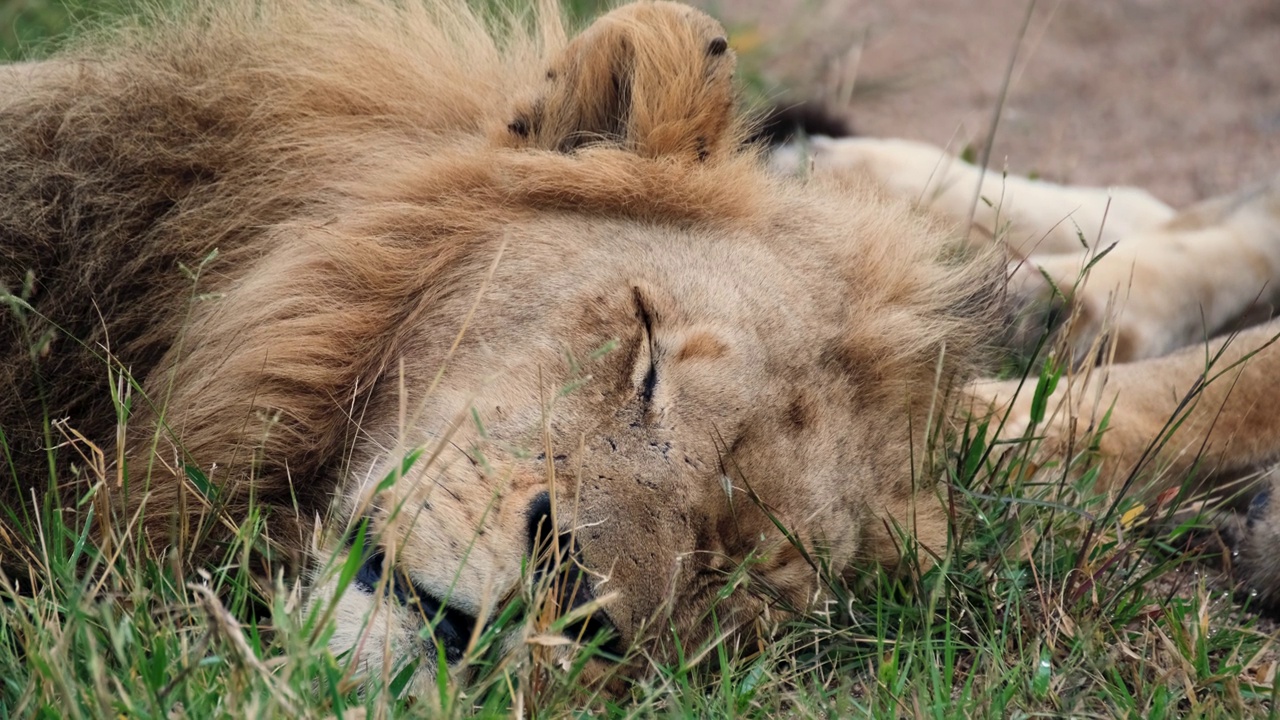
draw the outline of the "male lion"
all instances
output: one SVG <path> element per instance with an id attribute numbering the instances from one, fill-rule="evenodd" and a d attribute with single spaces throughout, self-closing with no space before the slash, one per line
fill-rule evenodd
<path id="1" fill-rule="evenodd" d="M 504 23 L 480 17 L 461 0 L 209 2 L 0 74 L 0 282 L 5 292 L 0 419 L 5 435 L 2 537 L 16 539 L 3 557 L 12 572 L 34 556 L 28 520 L 55 488 L 68 512 L 92 487 L 100 543 L 124 531 L 183 559 L 208 558 L 254 507 L 265 513 L 272 556 L 288 560 L 310 552 L 317 519 L 329 518 L 315 567 L 344 566 L 348 552 L 364 552 L 350 587 L 317 570 L 312 602 L 336 603 L 335 651 L 355 650 L 361 663 L 421 658 L 414 685 L 431 687 L 436 643 L 453 663 L 522 581 L 522 566 L 545 536 L 562 547 L 536 564 L 547 574 L 558 560 L 575 585 L 560 610 L 595 609 L 565 631 L 608 630 L 617 649 L 642 648 L 658 657 L 748 623 L 769 604 L 804 608 L 818 589 L 817 559 L 839 572 L 857 562 L 898 563 L 904 548 L 926 561 L 946 550 L 946 520 L 923 449 L 953 390 L 968 380 L 999 313 L 999 264 L 950 252 L 946 226 L 866 186 L 774 178 L 744 139 L 750 129 L 731 101 L 732 54 L 719 24 L 687 6 L 652 1 L 620 8 L 568 43 L 554 11 Z M 733 571 L 746 563 L 752 580 L 717 602 Z"/>
<path id="2" fill-rule="evenodd" d="M 732 98 L 733 57 L 719 24 L 687 6 L 649 1 L 614 10 L 569 43 L 555 11 L 501 22 L 479 16 L 461 0 L 204 2 L 44 61 L 0 69 L 0 286 L 6 299 L 0 413 L 7 481 L 2 485 L 4 565 L 18 575 L 35 552 L 27 520 L 52 493 L 69 513 L 91 491 L 100 544 L 122 528 L 187 561 L 209 559 L 253 508 L 268 515 L 263 556 L 312 567 L 312 602 L 334 605 L 333 648 L 366 666 L 418 660 L 416 693 L 433 686 L 437 652 L 455 664 L 529 574 L 565 577 L 569 588 L 557 596 L 569 641 L 603 629 L 615 655 L 637 647 L 658 658 L 748 624 L 768 607 L 803 608 L 821 593 L 818 569 L 939 557 L 947 548 L 947 521 L 925 440 L 957 406 L 956 395 L 1004 401 L 1004 385 L 967 385 L 1004 320 L 999 263 L 949 248 L 954 226 L 853 177 L 779 178 L 768 171 Z M 1280 437 L 1257 412 L 1234 414 L 1256 445 L 1231 457 L 1264 461 Z M 1174 355 L 1161 378 L 1180 382 L 1187 360 Z M 1144 399 L 1120 416 L 1145 431 Z M 356 567 L 346 588 L 333 567 Z"/>

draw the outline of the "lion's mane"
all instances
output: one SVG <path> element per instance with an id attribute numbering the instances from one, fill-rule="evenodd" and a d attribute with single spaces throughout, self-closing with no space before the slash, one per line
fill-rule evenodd
<path id="1" fill-rule="evenodd" d="M 401 3 L 362 1 L 209 2 L 96 35 L 52 60 L 0 69 L 11 91 L 0 99 L 0 286 L 9 296 L 0 329 L 0 426 L 5 434 L 4 473 L 20 480 L 0 483 L 0 502 L 12 509 L 28 507 L 52 477 L 73 498 L 98 479 L 105 494 L 147 496 L 148 516 L 167 525 L 167 540 L 183 543 L 188 511 L 210 506 L 188 480 L 197 474 L 221 488 L 216 503 L 226 517 L 241 517 L 251 499 L 281 510 L 271 524 L 275 541 L 304 549 L 315 517 L 327 508 L 365 414 L 395 410 L 368 406 L 369 388 L 395 372 L 401 342 L 423 308 L 451 293 L 472 292 L 506 226 L 548 213 L 573 212 L 650 222 L 801 232 L 815 211 L 802 190 L 768 178 L 753 152 L 737 150 L 746 132 L 741 121 L 708 124 L 720 137 L 688 145 L 702 156 L 694 163 L 659 157 L 664 145 L 576 148 L 570 153 L 509 142 L 512 123 L 544 81 L 549 60 L 567 44 L 559 14 L 485 18 L 451 0 Z M 875 239 L 854 254 L 859 291 L 905 309 L 892 317 L 867 317 L 851 349 L 891 348 L 872 363 L 882 383 L 909 381 L 894 368 L 914 368 L 947 338 L 946 360 L 969 358 L 975 275 L 937 261 L 937 247 Z M 855 214 L 903 216 L 901 207 L 868 193 Z M 631 101 L 669 110 L 680 103 L 653 103 L 637 94 Z M 660 86 L 678 94 L 689 90 L 673 80 Z M 828 226 L 847 224 L 832 213 Z"/>

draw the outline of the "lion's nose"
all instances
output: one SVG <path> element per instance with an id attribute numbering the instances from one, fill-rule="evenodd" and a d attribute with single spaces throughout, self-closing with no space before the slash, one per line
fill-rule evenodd
<path id="1" fill-rule="evenodd" d="M 583 608 L 596 599 L 591 575 L 581 562 L 581 549 L 573 532 L 557 532 L 550 495 L 546 491 L 535 496 L 527 512 L 529 549 L 533 562 L 535 588 L 546 591 L 548 600 L 555 603 L 559 615 L 563 617 Z M 599 649 L 620 659 L 624 652 L 616 628 L 603 609 L 595 608 L 564 626 L 563 634 L 584 644 L 600 639 Z"/>
<path id="2" fill-rule="evenodd" d="M 536 495 L 532 501 L 526 513 L 528 540 L 528 551 L 536 558 L 540 548 L 548 547 L 554 524 L 550 494 L 544 491 Z"/>

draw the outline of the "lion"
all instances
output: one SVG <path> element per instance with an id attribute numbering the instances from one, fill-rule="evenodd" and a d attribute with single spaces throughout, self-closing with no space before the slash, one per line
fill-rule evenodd
<path id="1" fill-rule="evenodd" d="M 1175 212 L 1139 189 L 1064 186 L 981 169 L 928 144 L 894 139 L 817 137 L 780 149 L 772 163 L 779 172 L 794 173 L 809 162 L 815 175 L 868 178 L 889 192 L 960 223 L 973 224 L 962 242 L 985 245 L 997 240 L 1010 255 L 1008 292 L 1015 306 L 1036 308 L 1058 303 L 1068 316 L 1058 331 L 1059 354 L 1080 372 L 1061 382 L 1048 399 L 1046 422 L 1033 425 L 1035 394 L 1022 390 L 1023 380 L 981 380 L 964 389 L 974 415 L 994 413 L 1005 439 L 1044 436 L 1041 458 L 1061 458 L 1075 451 L 1095 455 L 1087 466 L 1100 468 L 1099 491 L 1137 493 L 1152 501 L 1189 482 L 1228 497 L 1229 505 L 1211 516 L 1235 551 L 1241 583 L 1272 609 L 1280 600 L 1280 565 L 1273 550 L 1280 539 L 1280 506 L 1272 502 L 1280 453 L 1280 383 L 1280 351 L 1272 347 L 1280 334 L 1280 321 L 1271 320 L 1280 292 L 1280 175 L 1221 197 L 1207 199 Z"/>
<path id="2" fill-rule="evenodd" d="M 855 179 L 797 181 L 770 174 L 732 90 L 734 55 L 718 22 L 674 2 L 639 2 L 608 13 L 571 41 L 558 11 L 486 17 L 462 1 L 208 0 L 0 73 L 0 283 L 6 298 L 0 412 L 8 480 L 3 485 L 5 565 L 13 578 L 33 559 L 35 541 L 20 523 L 56 495 L 71 526 L 91 507 L 98 544 L 127 532 L 163 556 L 196 565 L 214 558 L 250 515 L 266 518 L 257 546 L 266 571 L 306 577 L 311 605 L 333 609 L 332 649 L 368 671 L 415 662 L 409 692 L 431 693 L 438 655 L 460 668 L 501 604 L 535 574 L 572 580 L 555 599 L 567 647 L 600 633 L 619 672 L 638 672 L 643 663 L 749 627 L 763 613 L 805 608 L 821 595 L 820 566 L 837 573 L 865 564 L 927 563 L 946 552 L 948 518 L 924 444 L 985 359 L 991 328 L 1001 325 L 1003 275 L 998 257 L 954 251 L 950 224 Z M 742 566 L 750 579 L 726 585 Z"/>
<path id="3" fill-rule="evenodd" d="M 391 664 L 411 671 L 408 693 L 431 695 L 440 659 L 461 673 L 502 605 L 540 577 L 561 580 L 548 600 L 565 658 L 576 644 L 597 643 L 588 677 L 628 672 L 821 600 L 824 575 L 869 565 L 925 567 L 948 551 L 949 509 L 928 449 L 931 433 L 979 413 L 1002 412 L 1012 433 L 1030 424 L 1030 397 L 980 374 L 1007 324 L 1002 222 L 1029 223 L 1020 260 L 1040 261 L 1034 238 L 1052 231 L 1059 254 L 1108 217 L 1119 195 L 1014 180 L 1017 213 L 969 212 L 946 183 L 926 192 L 932 175 L 887 182 L 863 170 L 784 177 L 771 170 L 731 86 L 735 57 L 718 22 L 675 2 L 641 2 L 617 8 L 571 39 L 556 7 L 527 16 L 483 16 L 463 1 L 195 0 L 187 8 L 84 42 L 52 59 L 0 68 L 0 295 L 5 301 L 0 416 L 7 481 L 0 486 L 4 570 L 15 578 L 36 561 L 36 539 L 22 522 L 55 501 L 70 524 L 87 523 L 104 549 L 122 532 L 189 566 L 212 561 L 249 517 L 266 517 L 256 548 L 264 570 L 307 579 L 310 605 L 332 611 L 331 649 L 371 675 Z M 1100 441 L 1103 489 L 1128 490 L 1127 473 L 1155 457 L 1164 473 L 1134 492 L 1157 493 L 1191 475 L 1211 483 L 1268 468 L 1279 453 L 1271 325 L 1207 346 L 1226 376 L 1207 383 L 1204 347 L 1156 357 L 1181 337 L 1055 392 L 1046 445 L 1070 448 L 1088 400 L 1112 399 L 1111 425 Z M 1277 224 L 1275 187 L 1176 213 L 1140 191 L 1125 194 L 1116 248 L 1143 248 L 1131 262 L 1163 257 L 1162 237 L 1235 238 L 1246 251 L 1265 251 Z M 1280 519 L 1264 477 L 1235 521 L 1249 580 L 1274 602 L 1280 570 L 1269 554 Z M 1178 442 L 1150 445 L 1174 412 L 1187 413 Z M 947 210 L 917 206 L 935 191 Z"/>
<path id="4" fill-rule="evenodd" d="M 1174 216 L 1174 210 L 1142 188 L 1124 186 L 1104 188 L 1059 185 L 995 171 L 985 172 L 941 149 L 923 142 L 893 138 L 817 136 L 802 144 L 794 143 L 780 147 L 771 158 L 772 167 L 781 172 L 798 172 L 809 160 L 824 172 L 867 175 L 890 192 L 960 222 L 971 220 L 969 242 L 986 246 L 998 237 L 1003 248 L 1014 258 L 1080 251 L 1082 236 L 1107 245 L 1135 233 L 1158 225 Z"/>
<path id="5" fill-rule="evenodd" d="M 807 159 L 823 172 L 865 175 L 890 192 L 959 222 L 972 223 L 968 243 L 989 244 L 996 238 L 1012 258 L 1010 294 L 1027 302 L 1046 303 L 1055 292 L 1071 295 L 1075 320 L 1069 328 L 1070 352 L 1076 362 L 1084 361 L 1097 337 L 1110 332 L 1112 360 L 1125 362 L 1162 356 L 1198 341 L 1269 319 L 1277 299 L 1275 283 L 1280 245 L 1275 238 L 1280 176 L 1225 196 L 1205 200 L 1177 212 L 1142 189 L 1122 186 L 1102 187 L 1067 186 L 979 168 L 925 143 L 897 139 L 817 137 L 805 144 L 782 147 L 771 161 L 781 172 L 793 172 Z M 1078 282 L 1088 270 L 1088 283 Z"/>

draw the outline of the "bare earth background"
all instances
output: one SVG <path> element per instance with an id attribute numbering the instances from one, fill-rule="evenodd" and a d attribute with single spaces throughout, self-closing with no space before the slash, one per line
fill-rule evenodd
<path id="1" fill-rule="evenodd" d="M 1176 207 L 1280 173 L 1280 0 L 1041 0 L 1035 4 L 1025 36 L 1017 42 L 1030 5 L 1024 0 L 706 0 L 701 3 L 724 21 L 749 62 L 756 61 L 770 88 L 794 88 L 794 97 L 819 97 L 847 111 L 860 135 L 904 137 L 955 148 L 984 146 L 991 118 L 1015 44 L 1018 54 L 990 161 L 993 167 L 1070 183 L 1139 185 Z"/>

